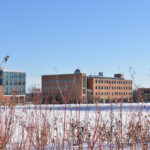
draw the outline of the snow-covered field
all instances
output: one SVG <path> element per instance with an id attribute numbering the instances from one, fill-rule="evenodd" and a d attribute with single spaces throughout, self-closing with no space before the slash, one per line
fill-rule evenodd
<path id="1" fill-rule="evenodd" d="M 30 105 L 11 107 L 0 106 L 0 149 L 12 149 L 16 150 L 25 149 L 36 149 L 40 150 L 49 149 L 111 149 L 122 149 L 122 147 L 125 149 L 150 149 L 149 145 L 150 141 L 150 103 L 145 104 L 103 104 L 73 105 L 42 105 L 38 106 Z"/>

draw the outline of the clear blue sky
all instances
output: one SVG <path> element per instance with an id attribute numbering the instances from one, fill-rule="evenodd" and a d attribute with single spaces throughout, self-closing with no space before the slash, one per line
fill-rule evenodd
<path id="1" fill-rule="evenodd" d="M 0 0 L 0 61 L 6 54 L 10 55 L 10 59 L 6 66 L 7 69 L 16 70 L 23 70 L 27 72 L 27 87 L 34 83 L 40 84 L 41 75 L 45 74 L 62 73 L 72 73 L 76 68 L 80 68 L 84 72 L 89 74 L 96 72 L 103 71 L 105 76 L 113 76 L 113 74 L 118 72 L 118 64 L 120 67 L 120 72 L 125 74 L 125 77 L 130 79 L 129 68 L 131 65 L 136 72 L 135 79 L 137 85 L 141 86 L 150 87 L 150 26 L 150 0 Z"/>

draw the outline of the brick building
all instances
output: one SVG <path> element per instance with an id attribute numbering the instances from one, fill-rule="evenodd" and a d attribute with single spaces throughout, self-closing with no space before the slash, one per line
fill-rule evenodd
<path id="1" fill-rule="evenodd" d="M 6 104 L 13 103 L 17 104 L 15 103 L 24 103 L 25 101 L 25 95 L 26 79 L 26 73 L 21 71 L 15 71 L 5 70 L 5 69 L 1 67 L 0 70 L 0 103 L 4 103 Z"/>
<path id="2" fill-rule="evenodd" d="M 104 77 L 102 72 L 98 74 L 100 75 L 96 76 L 88 76 L 84 73 L 80 73 L 82 72 L 80 70 L 76 70 L 74 74 L 70 74 L 50 75 L 43 75 L 42 78 L 42 89 L 43 103 L 90 103 L 101 102 L 103 103 L 112 101 L 113 102 L 118 102 L 121 100 L 125 102 L 131 102 L 132 100 L 132 81 L 130 80 L 125 80 L 123 74 L 115 74 L 114 77 Z"/>
<path id="3" fill-rule="evenodd" d="M 115 74 L 114 77 L 105 77 L 104 78 L 103 73 L 99 73 L 99 75 L 97 76 L 88 76 L 87 81 L 87 88 L 93 91 L 93 102 L 104 102 L 102 103 L 113 101 L 113 102 L 117 102 L 121 100 L 123 100 L 125 102 L 131 102 L 132 100 L 132 81 L 130 80 L 125 80 L 123 74 Z"/>
<path id="4" fill-rule="evenodd" d="M 150 88 L 138 88 L 138 89 L 134 91 L 134 95 L 133 96 L 134 102 L 150 102 Z"/>
<path id="5" fill-rule="evenodd" d="M 86 103 L 87 101 L 87 75 L 83 73 L 78 69 L 72 74 L 68 74 L 50 75 L 43 75 L 42 78 L 42 89 L 43 103 Z"/>

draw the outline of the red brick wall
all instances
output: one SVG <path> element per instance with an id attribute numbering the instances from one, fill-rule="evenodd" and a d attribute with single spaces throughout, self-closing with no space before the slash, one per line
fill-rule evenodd
<path id="1" fill-rule="evenodd" d="M 3 88 L 4 87 L 0 86 L 0 100 L 2 100 L 3 92 Z"/>
<path id="2" fill-rule="evenodd" d="M 42 95 L 43 93 L 47 93 L 47 95 L 54 97 L 59 93 L 61 94 L 61 98 L 62 98 L 68 102 L 66 103 L 72 103 L 72 101 L 77 100 L 81 102 L 82 104 L 82 96 L 83 98 L 82 90 L 83 92 L 82 86 L 83 88 L 82 79 L 82 74 L 68 74 L 64 75 L 56 75 L 42 76 Z M 57 87 L 57 89 L 51 90 L 53 89 L 44 90 L 44 87 Z M 43 81 L 47 81 L 48 80 L 55 81 L 55 84 L 50 83 L 46 84 Z M 70 83 L 71 82 L 67 83 L 69 82 L 63 83 L 65 82 L 61 83 L 62 82 L 58 83 L 59 79 L 61 82 L 61 80 L 65 81 L 64 80 L 68 81 L 69 80 L 73 81 Z M 49 96 L 44 96 L 45 98 Z M 64 89 L 65 86 L 67 88 L 65 89 Z M 63 87 L 63 88 L 62 90 L 61 87 Z"/>

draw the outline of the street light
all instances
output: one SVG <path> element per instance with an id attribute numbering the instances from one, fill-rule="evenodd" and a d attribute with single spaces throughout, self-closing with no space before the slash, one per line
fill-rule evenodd
<path id="1" fill-rule="evenodd" d="M 7 62 L 9 58 L 8 54 L 7 57 L 6 55 L 0 65 L 1 68 L 2 64 Z"/>

